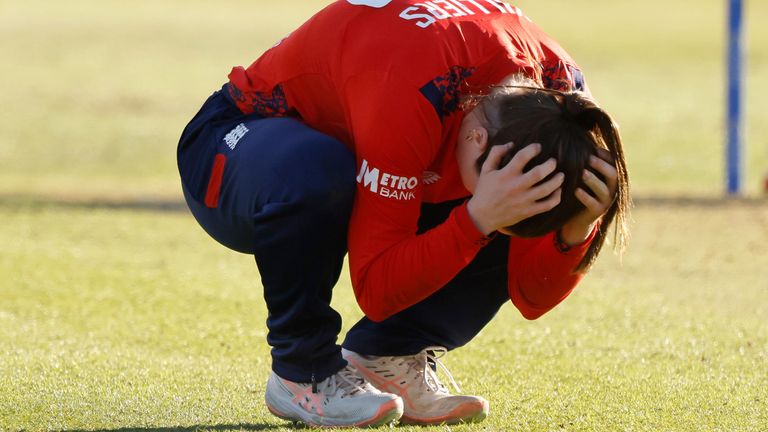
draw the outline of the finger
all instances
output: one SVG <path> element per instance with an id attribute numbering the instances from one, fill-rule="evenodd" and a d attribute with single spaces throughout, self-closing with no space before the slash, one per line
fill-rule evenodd
<path id="1" fill-rule="evenodd" d="M 599 201 L 606 203 L 611 201 L 612 193 L 608 186 L 593 173 L 588 170 L 584 170 L 582 178 L 584 182 L 594 193 L 597 197 Z"/>
<path id="2" fill-rule="evenodd" d="M 497 170 L 504 156 L 512 147 L 514 143 L 509 143 L 502 145 L 496 145 L 492 147 L 486 159 L 481 168 L 481 173 L 485 173 L 490 171 Z"/>
<path id="3" fill-rule="evenodd" d="M 543 163 L 534 167 L 523 175 L 522 179 L 523 183 L 526 187 L 530 187 L 536 185 L 552 173 L 554 172 L 557 167 L 557 161 L 553 157 Z"/>
<path id="4" fill-rule="evenodd" d="M 582 188 L 577 188 L 575 191 L 575 195 L 578 200 L 583 204 L 590 213 L 596 216 L 601 215 L 604 211 L 604 207 L 597 199 L 593 197 Z"/>
<path id="5" fill-rule="evenodd" d="M 538 201 L 529 207 L 529 211 L 527 217 L 535 216 L 535 215 L 543 213 L 553 209 L 560 203 L 562 194 L 562 189 L 558 187 L 546 200 Z"/>
<path id="6" fill-rule="evenodd" d="M 614 165 L 604 160 L 594 156 L 590 156 L 590 166 L 600 173 L 604 176 L 608 187 L 612 195 L 614 194 L 617 188 L 618 178 L 618 173 Z"/>
<path id="7" fill-rule="evenodd" d="M 537 143 L 532 143 L 522 149 L 514 156 L 505 169 L 516 173 L 522 173 L 524 168 L 534 157 L 540 153 L 541 149 L 541 145 Z"/>
<path id="8" fill-rule="evenodd" d="M 562 186 L 565 176 L 563 173 L 558 173 L 546 182 L 534 187 L 530 190 L 527 197 L 535 201 L 545 198 L 552 194 L 555 191 Z"/>
<path id="9" fill-rule="evenodd" d="M 601 159 L 611 164 L 612 165 L 614 164 L 614 160 L 611 154 L 607 149 L 599 148 L 597 149 L 598 157 Z"/>

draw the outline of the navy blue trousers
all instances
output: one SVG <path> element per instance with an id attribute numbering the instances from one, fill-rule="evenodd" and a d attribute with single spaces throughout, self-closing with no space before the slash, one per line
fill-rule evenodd
<path id="1" fill-rule="evenodd" d="M 225 91 L 218 91 L 210 97 L 182 133 L 177 156 L 184 195 L 191 212 L 206 232 L 223 245 L 240 252 L 254 255 L 261 277 L 268 311 L 268 342 L 272 348 L 273 370 L 283 378 L 298 382 L 324 379 L 345 366 L 337 340 L 342 318 L 330 306 L 332 291 L 339 277 L 347 249 L 346 233 L 354 196 L 356 172 L 354 155 L 344 144 L 291 118 L 262 118 L 254 114 L 244 116 L 232 103 Z M 364 318 L 348 332 L 343 346 L 359 353 L 377 355 L 402 355 L 413 354 L 428 346 L 437 345 L 452 349 L 463 345 L 474 337 L 508 299 L 506 287 L 506 262 L 508 238 L 500 236 L 480 252 L 474 261 L 446 286 L 430 297 L 382 322 L 376 323 Z M 460 201 L 423 206 L 418 229 L 424 231 L 442 222 Z"/>

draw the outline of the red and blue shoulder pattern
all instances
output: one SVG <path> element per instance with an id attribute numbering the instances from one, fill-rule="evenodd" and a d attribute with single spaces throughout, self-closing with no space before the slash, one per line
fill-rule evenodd
<path id="1" fill-rule="evenodd" d="M 229 95 L 242 110 L 245 107 L 250 108 L 250 111 L 266 118 L 277 117 L 297 117 L 297 113 L 292 109 L 289 106 L 282 84 L 278 84 L 273 88 L 271 92 L 261 92 L 257 91 L 246 93 L 243 92 L 230 82 L 227 86 Z"/>
<path id="2" fill-rule="evenodd" d="M 442 120 L 460 108 L 460 102 L 462 94 L 466 94 L 467 85 L 466 81 L 475 71 L 477 67 L 471 67 L 453 66 L 443 75 L 438 76 L 433 79 L 420 88 L 420 92 L 430 103 L 434 108 L 440 119 Z"/>
<path id="3" fill-rule="evenodd" d="M 469 96 L 486 94 L 489 89 L 472 89 L 467 81 L 476 71 L 478 67 L 466 67 L 457 65 L 450 68 L 446 73 L 436 77 L 425 84 L 420 88 L 420 92 L 434 108 L 441 121 L 453 113 L 462 108 L 462 99 Z M 586 87 L 583 73 L 575 66 L 559 60 L 550 65 L 539 63 L 542 83 L 545 88 L 562 91 L 568 91 L 575 90 L 584 91 Z"/>
<path id="4" fill-rule="evenodd" d="M 547 64 L 541 63 L 542 77 L 542 83 L 545 88 L 561 91 L 568 91 L 577 90 L 582 91 L 586 90 L 585 80 L 582 72 L 574 65 L 566 63 L 561 60 L 556 62 Z"/>

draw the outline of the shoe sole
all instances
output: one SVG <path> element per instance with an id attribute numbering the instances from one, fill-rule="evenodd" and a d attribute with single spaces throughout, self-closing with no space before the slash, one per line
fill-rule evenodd
<path id="1" fill-rule="evenodd" d="M 275 416 L 284 420 L 296 423 L 303 423 L 310 427 L 327 428 L 343 428 L 366 427 L 376 427 L 394 422 L 401 418 L 403 414 L 403 408 L 402 403 L 397 398 L 381 406 L 375 415 L 370 418 L 359 422 L 347 424 L 317 424 L 300 418 L 296 418 L 281 412 L 267 403 L 267 409 Z"/>
<path id="2" fill-rule="evenodd" d="M 400 420 L 400 424 L 413 425 L 438 425 L 442 424 L 449 425 L 465 423 L 477 423 L 483 421 L 488 415 L 489 409 L 487 405 L 483 404 L 479 407 L 475 404 L 468 404 L 456 408 L 452 411 L 439 417 L 425 418 L 416 418 L 403 415 Z"/>

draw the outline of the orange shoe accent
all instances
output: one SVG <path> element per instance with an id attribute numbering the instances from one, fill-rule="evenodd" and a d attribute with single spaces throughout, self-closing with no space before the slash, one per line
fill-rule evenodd
<path id="1" fill-rule="evenodd" d="M 403 401 L 406 406 L 412 405 L 412 402 L 405 386 L 399 384 L 403 377 L 400 375 L 388 380 L 379 376 L 375 373 L 370 372 L 365 366 L 352 357 L 345 359 L 357 369 L 360 374 L 382 391 L 398 395 Z"/>
<path id="2" fill-rule="evenodd" d="M 400 419 L 404 409 L 401 399 L 395 399 L 379 407 L 381 408 L 371 417 L 361 422 L 344 426 L 334 425 L 325 425 L 308 423 L 303 420 L 293 418 L 273 407 L 268 402 L 266 405 L 271 414 L 279 418 L 287 421 L 305 423 L 311 427 L 326 428 L 331 428 L 335 429 L 339 428 L 366 427 L 372 425 L 382 425 Z"/>
<path id="3" fill-rule="evenodd" d="M 272 414 L 275 416 L 284 420 L 291 421 L 298 421 L 294 419 L 274 408 L 268 403 L 266 403 L 268 410 Z"/>
<path id="4" fill-rule="evenodd" d="M 363 427 L 375 424 L 382 424 L 388 420 L 391 421 L 395 420 L 400 417 L 399 415 L 395 416 L 392 414 L 398 414 L 403 412 L 402 400 L 395 399 L 383 405 L 382 405 L 376 413 L 370 419 L 353 425 L 353 427 Z M 393 418 L 387 419 L 385 418 L 388 413 Z"/>
<path id="5" fill-rule="evenodd" d="M 484 403 L 467 403 L 456 408 L 443 416 L 430 418 L 414 418 L 403 415 L 400 422 L 404 424 L 419 425 L 451 424 L 462 423 L 469 423 L 482 420 L 486 418 L 490 408 Z"/>

